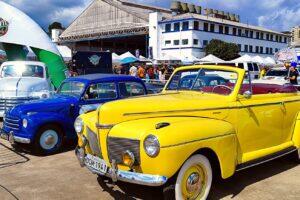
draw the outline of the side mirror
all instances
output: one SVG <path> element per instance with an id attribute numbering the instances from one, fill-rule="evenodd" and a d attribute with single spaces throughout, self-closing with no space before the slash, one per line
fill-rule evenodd
<path id="1" fill-rule="evenodd" d="M 252 92 L 250 91 L 245 91 L 243 94 L 244 98 L 247 99 L 251 99 L 252 95 Z"/>

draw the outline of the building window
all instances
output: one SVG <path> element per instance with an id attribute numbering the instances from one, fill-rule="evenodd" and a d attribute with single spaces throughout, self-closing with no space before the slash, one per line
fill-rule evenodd
<path id="1" fill-rule="evenodd" d="M 194 45 L 198 45 L 199 44 L 199 40 L 198 39 L 194 39 L 193 42 Z"/>
<path id="2" fill-rule="evenodd" d="M 287 43 L 287 37 L 284 37 L 284 43 Z"/>
<path id="3" fill-rule="evenodd" d="M 166 40 L 165 43 L 165 45 L 167 45 L 171 44 L 171 40 Z"/>
<path id="4" fill-rule="evenodd" d="M 183 22 L 182 26 L 182 30 L 188 30 L 189 28 L 189 21 L 185 21 L 187 22 Z"/>
<path id="5" fill-rule="evenodd" d="M 260 53 L 263 54 L 263 47 L 260 47 Z"/>
<path id="6" fill-rule="evenodd" d="M 210 32 L 215 32 L 215 25 L 214 24 L 210 24 Z"/>
<path id="7" fill-rule="evenodd" d="M 183 39 L 182 41 L 182 45 L 188 45 L 188 39 Z"/>
<path id="8" fill-rule="evenodd" d="M 241 51 L 242 50 L 241 45 L 242 44 L 238 44 L 239 51 Z"/>
<path id="9" fill-rule="evenodd" d="M 223 26 L 221 25 L 219 25 L 219 33 L 222 34 L 223 34 Z"/>
<path id="10" fill-rule="evenodd" d="M 266 47 L 266 54 L 269 54 L 269 49 L 270 48 Z"/>
<path id="11" fill-rule="evenodd" d="M 275 48 L 275 53 L 276 53 L 280 50 L 278 48 Z"/>
<path id="12" fill-rule="evenodd" d="M 279 38 L 277 34 L 276 36 L 276 42 L 280 41 L 279 40 Z"/>
<path id="13" fill-rule="evenodd" d="M 255 52 L 258 53 L 259 53 L 259 46 L 256 46 L 256 48 Z"/>
<path id="14" fill-rule="evenodd" d="M 208 31 L 208 23 L 204 23 L 204 31 Z"/>
<path id="15" fill-rule="evenodd" d="M 273 35 L 271 33 L 270 38 L 270 40 L 273 41 Z"/>
<path id="16" fill-rule="evenodd" d="M 245 45 L 244 47 L 244 51 L 247 52 L 248 52 L 248 45 Z"/>
<path id="17" fill-rule="evenodd" d="M 227 26 L 225 26 L 225 34 L 227 34 L 228 36 L 229 32 L 229 27 Z"/>
<path id="18" fill-rule="evenodd" d="M 248 37 L 249 37 L 249 30 L 245 30 L 245 36 Z"/>
<path id="19" fill-rule="evenodd" d="M 174 23 L 174 31 L 180 31 L 180 23 L 178 22 L 176 23 Z"/>
<path id="20" fill-rule="evenodd" d="M 273 54 L 273 48 L 270 48 L 270 54 Z"/>
<path id="21" fill-rule="evenodd" d="M 266 40 L 270 40 L 269 34 L 266 34 Z"/>
<path id="22" fill-rule="evenodd" d="M 171 24 L 166 24 L 165 27 L 165 32 L 171 32 Z"/>
<path id="23" fill-rule="evenodd" d="M 237 29 L 235 28 L 233 28 L 233 33 L 231 34 L 236 35 Z"/>
<path id="24" fill-rule="evenodd" d="M 249 47 L 249 52 L 252 53 L 253 53 L 253 46 L 251 44 Z"/>
<path id="25" fill-rule="evenodd" d="M 208 44 L 208 40 L 203 40 L 203 47 L 206 47 Z"/>
<path id="26" fill-rule="evenodd" d="M 173 42 L 175 46 L 178 46 L 180 42 L 179 40 L 174 40 Z"/>
<path id="27" fill-rule="evenodd" d="M 194 21 L 194 30 L 199 30 L 199 21 Z"/>
<path id="28" fill-rule="evenodd" d="M 279 37 L 279 42 L 282 42 L 282 36 Z"/>
<path id="29" fill-rule="evenodd" d="M 242 30 L 240 29 L 238 29 L 238 36 L 242 36 Z"/>
<path id="30" fill-rule="evenodd" d="M 253 38 L 254 34 L 253 33 L 255 32 L 251 31 L 250 32 L 250 38 Z"/>
<path id="31" fill-rule="evenodd" d="M 264 38 L 264 33 L 262 31 L 260 34 L 260 39 L 263 40 Z"/>

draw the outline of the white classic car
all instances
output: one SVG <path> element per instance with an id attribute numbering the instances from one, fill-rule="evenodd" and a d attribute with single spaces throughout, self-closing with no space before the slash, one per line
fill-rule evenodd
<path id="1" fill-rule="evenodd" d="M 17 105 L 25 102 L 31 100 L 43 98 L 48 98 L 53 90 L 47 71 L 47 69 L 44 63 L 31 61 L 13 61 L 11 62 L 6 62 L 1 65 L 0 70 L 0 117 L 3 117 L 5 111 Z"/>

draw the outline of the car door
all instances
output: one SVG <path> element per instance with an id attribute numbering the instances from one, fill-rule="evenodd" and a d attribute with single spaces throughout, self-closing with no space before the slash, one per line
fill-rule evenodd
<path id="1" fill-rule="evenodd" d="M 102 83 L 91 84 L 87 89 L 85 92 L 81 101 L 80 109 L 79 114 L 81 114 L 88 111 L 95 110 L 102 104 L 106 102 L 118 99 L 117 91 L 117 87 L 115 82 L 100 82 Z"/>
<path id="2" fill-rule="evenodd" d="M 282 137 L 284 114 L 284 108 L 282 103 L 283 99 L 280 95 L 274 94 L 260 94 L 258 95 L 254 94 L 249 98 L 240 97 L 238 101 L 237 122 L 237 135 L 240 145 L 240 149 L 243 156 L 242 160 L 246 162 L 257 156 L 256 152 L 273 147 L 280 145 L 282 141 Z"/>

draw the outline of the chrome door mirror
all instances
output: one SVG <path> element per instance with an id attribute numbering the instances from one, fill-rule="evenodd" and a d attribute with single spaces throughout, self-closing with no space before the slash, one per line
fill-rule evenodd
<path id="1" fill-rule="evenodd" d="M 244 98 L 246 99 L 250 99 L 252 96 L 252 92 L 250 91 L 245 91 L 243 94 Z"/>

